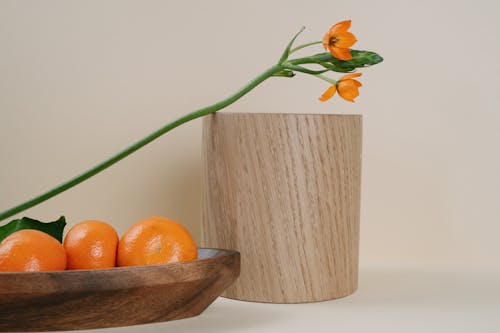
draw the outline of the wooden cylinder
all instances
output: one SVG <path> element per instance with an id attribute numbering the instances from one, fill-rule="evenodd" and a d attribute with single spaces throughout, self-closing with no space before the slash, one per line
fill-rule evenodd
<path id="1" fill-rule="evenodd" d="M 222 112 L 205 117 L 203 124 L 203 175 L 202 246 L 233 249 L 241 252 L 241 274 L 238 280 L 226 290 L 224 296 L 241 300 L 278 303 L 296 303 L 329 300 L 349 295 L 357 289 L 358 271 L 362 123 L 362 117 L 357 115 L 282 114 L 229 113 Z"/>

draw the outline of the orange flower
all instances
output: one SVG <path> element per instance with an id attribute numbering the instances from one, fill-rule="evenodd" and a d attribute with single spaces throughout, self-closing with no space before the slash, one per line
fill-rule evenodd
<path id="1" fill-rule="evenodd" d="M 360 82 L 352 78 L 361 76 L 361 73 L 353 73 L 344 76 L 335 84 L 329 87 L 323 94 L 319 99 L 319 100 L 324 102 L 333 97 L 336 91 L 338 90 L 339 95 L 344 99 L 351 102 L 354 102 L 354 98 L 356 98 L 359 94 L 358 88 L 362 86 Z"/>
<path id="2" fill-rule="evenodd" d="M 349 60 L 353 58 L 349 49 L 357 40 L 355 36 L 351 33 L 347 31 L 351 25 L 351 20 L 347 20 L 338 23 L 332 26 L 328 32 L 324 35 L 323 40 L 323 45 L 325 50 L 329 50 L 332 56 L 340 60 Z"/>

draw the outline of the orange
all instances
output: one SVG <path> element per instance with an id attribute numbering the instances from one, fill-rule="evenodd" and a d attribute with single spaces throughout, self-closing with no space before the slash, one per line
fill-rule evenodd
<path id="1" fill-rule="evenodd" d="M 57 239 L 41 231 L 28 229 L 24 229 L 13 233 L 4 239 L 0 244 L 0 272 L 27 272 L 64 270 L 66 267 L 66 254 L 63 246 Z"/>
<path id="2" fill-rule="evenodd" d="M 180 224 L 164 217 L 151 217 L 138 222 L 131 227 L 121 238 L 118 245 L 117 262 L 117 266 L 136 266 L 151 265 L 193 260 L 197 258 L 197 253 L 196 244 L 187 230 Z"/>
<path id="3" fill-rule="evenodd" d="M 117 246 L 118 242 L 118 236 L 114 228 L 106 222 L 90 220 L 81 222 L 77 224 L 69 230 L 64 240 L 64 246 L 67 256 L 67 269 L 73 270 L 76 269 L 94 269 L 115 267 Z"/>

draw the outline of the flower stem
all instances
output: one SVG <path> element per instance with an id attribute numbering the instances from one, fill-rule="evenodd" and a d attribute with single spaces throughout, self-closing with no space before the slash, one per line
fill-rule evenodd
<path id="1" fill-rule="evenodd" d="M 292 49 L 291 49 L 289 53 L 291 54 L 303 48 L 314 45 L 318 44 L 322 44 L 322 41 L 314 41 L 316 42 L 312 42 L 300 45 Z"/>
<path id="2" fill-rule="evenodd" d="M 324 81 L 328 82 L 333 85 L 336 85 L 337 83 L 337 81 L 326 76 L 321 74 L 315 74 L 317 75 L 313 75 L 320 79 Z"/>
<path id="3" fill-rule="evenodd" d="M 0 221 L 12 216 L 36 205 L 84 181 L 109 167 L 171 130 L 189 121 L 209 114 L 217 111 L 233 103 L 264 81 L 278 72 L 283 71 L 282 64 L 277 64 L 268 69 L 231 96 L 219 102 L 192 112 L 177 119 L 169 123 L 137 142 L 120 152 L 83 173 L 30 200 L 12 208 L 0 213 Z"/>

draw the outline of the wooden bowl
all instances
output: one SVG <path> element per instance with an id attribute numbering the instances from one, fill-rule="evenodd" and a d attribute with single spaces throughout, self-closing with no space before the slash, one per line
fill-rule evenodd
<path id="1" fill-rule="evenodd" d="M 0 331 L 43 331 L 89 329 L 132 325 L 173 320 L 199 315 L 239 276 L 240 264 L 240 254 L 235 251 L 199 248 L 197 260 L 163 265 L 134 267 L 122 267 L 107 269 L 46 272 L 0 273 Z"/>

